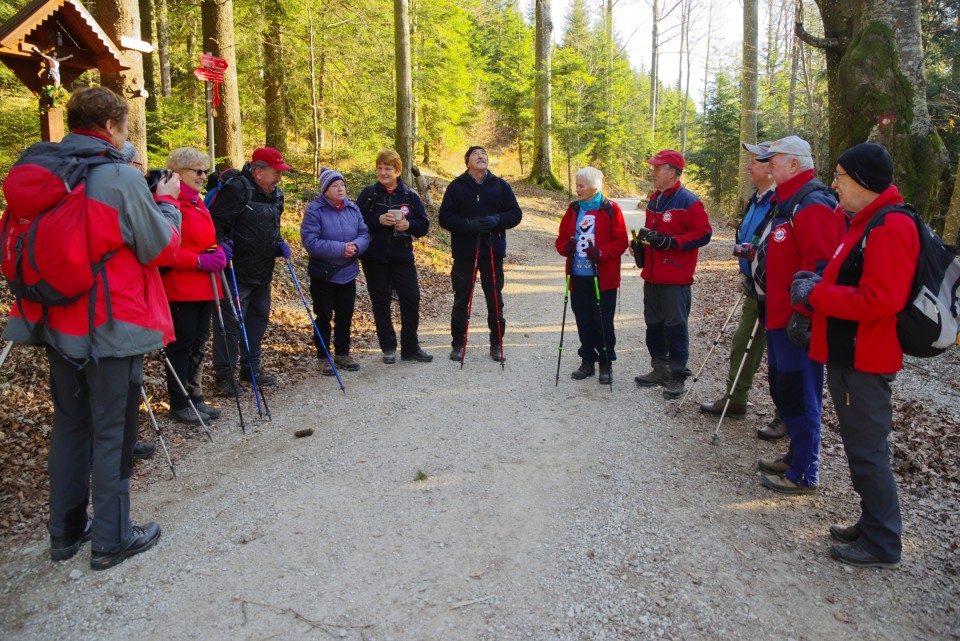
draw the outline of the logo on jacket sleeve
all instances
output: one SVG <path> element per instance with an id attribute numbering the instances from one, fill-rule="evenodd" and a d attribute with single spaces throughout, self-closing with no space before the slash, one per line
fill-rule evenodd
<path id="1" fill-rule="evenodd" d="M 672 219 L 672 213 L 668 211 L 663 214 L 662 218 L 663 222 L 665 222 L 669 223 Z"/>
<path id="2" fill-rule="evenodd" d="M 410 211 L 410 207 L 406 205 L 402 205 L 399 209 L 405 217 L 409 215 Z"/>
<path id="3" fill-rule="evenodd" d="M 787 239 L 787 234 L 786 230 L 782 227 L 781 227 L 774 231 L 773 238 L 775 242 L 782 242 Z"/>

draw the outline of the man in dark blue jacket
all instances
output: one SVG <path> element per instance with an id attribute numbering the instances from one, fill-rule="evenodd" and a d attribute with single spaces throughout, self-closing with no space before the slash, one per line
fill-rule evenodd
<path id="1" fill-rule="evenodd" d="M 480 146 L 471 146 L 465 155 L 467 170 L 448 185 L 439 210 L 439 225 L 450 232 L 453 261 L 451 276 L 454 298 L 451 320 L 452 349 L 450 359 L 456 361 L 462 360 L 467 328 L 467 309 L 474 279 L 474 264 L 478 268 L 487 307 L 491 358 L 502 363 L 501 345 L 505 322 L 503 315 L 503 262 L 506 252 L 506 230 L 517 226 L 522 218 L 522 212 L 509 183 L 489 172 L 487 152 Z"/>

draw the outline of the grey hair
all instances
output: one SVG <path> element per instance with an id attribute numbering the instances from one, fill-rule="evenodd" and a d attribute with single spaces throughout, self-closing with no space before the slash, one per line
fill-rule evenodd
<path id="1" fill-rule="evenodd" d="M 166 167 L 173 170 L 200 167 L 206 168 L 208 164 L 208 156 L 196 148 L 190 147 L 181 147 L 172 151 L 168 157 L 166 163 Z"/>
<path id="2" fill-rule="evenodd" d="M 788 159 L 797 159 L 800 171 L 814 169 L 814 162 L 812 156 L 803 156 L 788 154 L 781 154 Z"/>
<path id="3" fill-rule="evenodd" d="M 598 169 L 592 166 L 586 166 L 577 171 L 575 175 L 577 178 L 581 178 L 585 181 L 592 187 L 600 191 L 603 183 L 603 173 Z"/>

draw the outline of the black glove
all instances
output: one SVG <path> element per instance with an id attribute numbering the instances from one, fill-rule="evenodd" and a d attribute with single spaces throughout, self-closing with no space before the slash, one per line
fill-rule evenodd
<path id="1" fill-rule="evenodd" d="M 795 311 L 792 315 L 786 328 L 786 333 L 789 340 L 795 344 L 802 347 L 809 344 L 811 333 L 811 319 L 803 314 Z"/>
<path id="2" fill-rule="evenodd" d="M 469 233 L 481 233 L 481 224 L 482 218 L 471 218 L 467 220 L 467 227 Z"/>
<path id="3" fill-rule="evenodd" d="M 800 271 L 795 274 L 790 290 L 791 296 L 791 305 L 795 306 L 799 304 L 808 304 L 810 294 L 817 283 L 821 282 L 821 277 L 815 273 L 807 271 Z"/>
<path id="4" fill-rule="evenodd" d="M 599 248 L 594 245 L 589 245 L 586 249 L 584 253 L 590 260 L 595 261 L 599 258 L 601 252 L 600 252 Z"/>
<path id="5" fill-rule="evenodd" d="M 646 241 L 655 249 L 662 251 L 677 248 L 678 244 L 674 237 L 669 235 L 662 234 L 652 231 L 647 236 Z"/>
<path id="6" fill-rule="evenodd" d="M 485 218 L 489 221 L 490 231 L 492 231 L 499 225 L 500 221 L 500 217 L 497 215 L 490 215 Z"/>
<path id="7" fill-rule="evenodd" d="M 496 223 L 496 217 L 488 216 L 477 219 L 478 227 L 477 233 L 486 234 L 491 232 L 494 227 Z"/>
<path id="8" fill-rule="evenodd" d="M 573 237 L 566 242 L 564 249 L 566 256 L 572 256 L 576 251 L 577 241 Z"/>

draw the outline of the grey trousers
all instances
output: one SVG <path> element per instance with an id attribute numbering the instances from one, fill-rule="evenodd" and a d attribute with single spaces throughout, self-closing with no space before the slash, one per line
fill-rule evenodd
<path id="1" fill-rule="evenodd" d="M 870 374 L 847 368 L 827 366 L 827 383 L 837 412 L 843 444 L 848 460 L 853 486 L 860 498 L 862 513 L 857 524 L 862 532 L 858 541 L 863 549 L 883 561 L 898 562 L 901 557 L 901 536 L 902 526 L 897 489 L 891 466 L 888 442 L 892 421 L 891 383 L 893 375 Z"/>
<path id="2" fill-rule="evenodd" d="M 91 361 L 79 370 L 48 348 L 51 393 L 54 405 L 54 415 L 48 464 L 50 483 L 50 513 L 48 529 L 51 536 L 70 537 L 80 534 L 85 526 L 91 490 L 94 515 L 91 547 L 98 552 L 113 552 L 121 548 L 132 536 L 130 513 L 130 483 L 133 447 L 137 436 L 143 361 L 142 355 L 120 358 L 104 358 L 95 363 Z"/>

